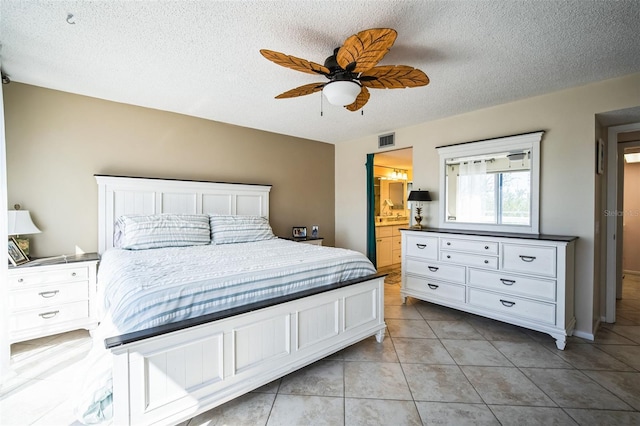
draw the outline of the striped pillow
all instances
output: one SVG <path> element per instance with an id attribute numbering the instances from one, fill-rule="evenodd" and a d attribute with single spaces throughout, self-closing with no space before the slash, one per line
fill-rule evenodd
<path id="1" fill-rule="evenodd" d="M 168 247 L 174 247 L 210 244 L 211 240 L 210 228 L 208 215 L 168 214 L 159 214 L 155 215 L 142 215 L 122 216 L 117 220 L 116 227 L 120 232 L 119 238 L 120 248 L 134 250 Z"/>
<path id="2" fill-rule="evenodd" d="M 271 239 L 275 238 L 267 218 L 255 216 L 210 215 L 211 237 L 213 244 L 222 244 L 250 242 Z"/>

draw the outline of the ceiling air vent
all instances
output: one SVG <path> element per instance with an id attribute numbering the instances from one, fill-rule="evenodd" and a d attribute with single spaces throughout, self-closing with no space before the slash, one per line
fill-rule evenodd
<path id="1" fill-rule="evenodd" d="M 378 145 L 379 148 L 384 148 L 388 147 L 395 146 L 395 133 L 391 133 L 389 134 L 381 135 L 379 136 Z"/>

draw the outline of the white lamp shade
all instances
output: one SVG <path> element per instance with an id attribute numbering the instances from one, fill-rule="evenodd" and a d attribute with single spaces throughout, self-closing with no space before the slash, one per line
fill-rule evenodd
<path id="1" fill-rule="evenodd" d="M 340 80 L 327 83 L 322 90 L 323 94 L 332 105 L 345 106 L 353 103 L 361 91 L 361 87 L 357 82 L 349 80 Z"/>
<path id="2" fill-rule="evenodd" d="M 41 232 L 35 225 L 31 219 L 30 214 L 28 210 L 8 210 L 8 235 L 23 235 L 39 233 Z"/>

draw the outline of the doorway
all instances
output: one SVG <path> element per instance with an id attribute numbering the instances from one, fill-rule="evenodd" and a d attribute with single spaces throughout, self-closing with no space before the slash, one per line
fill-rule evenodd
<path id="1" fill-rule="evenodd" d="M 626 146 L 625 135 L 640 131 L 640 122 L 623 125 L 608 127 L 607 170 L 607 209 L 605 213 L 607 217 L 606 256 L 605 301 L 605 322 L 610 323 L 617 322 L 617 307 L 622 304 L 618 301 L 624 297 L 623 292 L 624 288 L 623 275 L 623 253 L 624 233 L 623 228 L 624 220 L 624 159 L 623 155 L 626 148 L 634 148 L 633 144 Z M 627 280 L 631 279 L 630 275 Z"/>
<path id="2" fill-rule="evenodd" d="M 367 200 L 372 217 L 369 223 L 373 223 L 374 232 L 368 232 L 368 246 L 375 245 L 375 263 L 378 270 L 390 273 L 399 273 L 401 260 L 401 242 L 400 229 L 409 227 L 410 217 L 410 211 L 407 200 L 409 192 L 412 186 L 413 162 L 413 148 L 408 148 L 374 153 L 373 166 L 373 191 L 369 191 Z"/>

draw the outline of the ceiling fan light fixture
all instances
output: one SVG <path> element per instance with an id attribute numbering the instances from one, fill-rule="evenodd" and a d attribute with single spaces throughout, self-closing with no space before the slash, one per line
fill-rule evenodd
<path id="1" fill-rule="evenodd" d="M 336 81 L 331 81 L 325 85 L 322 91 L 330 104 L 338 106 L 344 106 L 352 104 L 360 93 L 361 92 L 361 88 L 360 84 L 352 80 L 338 80 Z"/>

